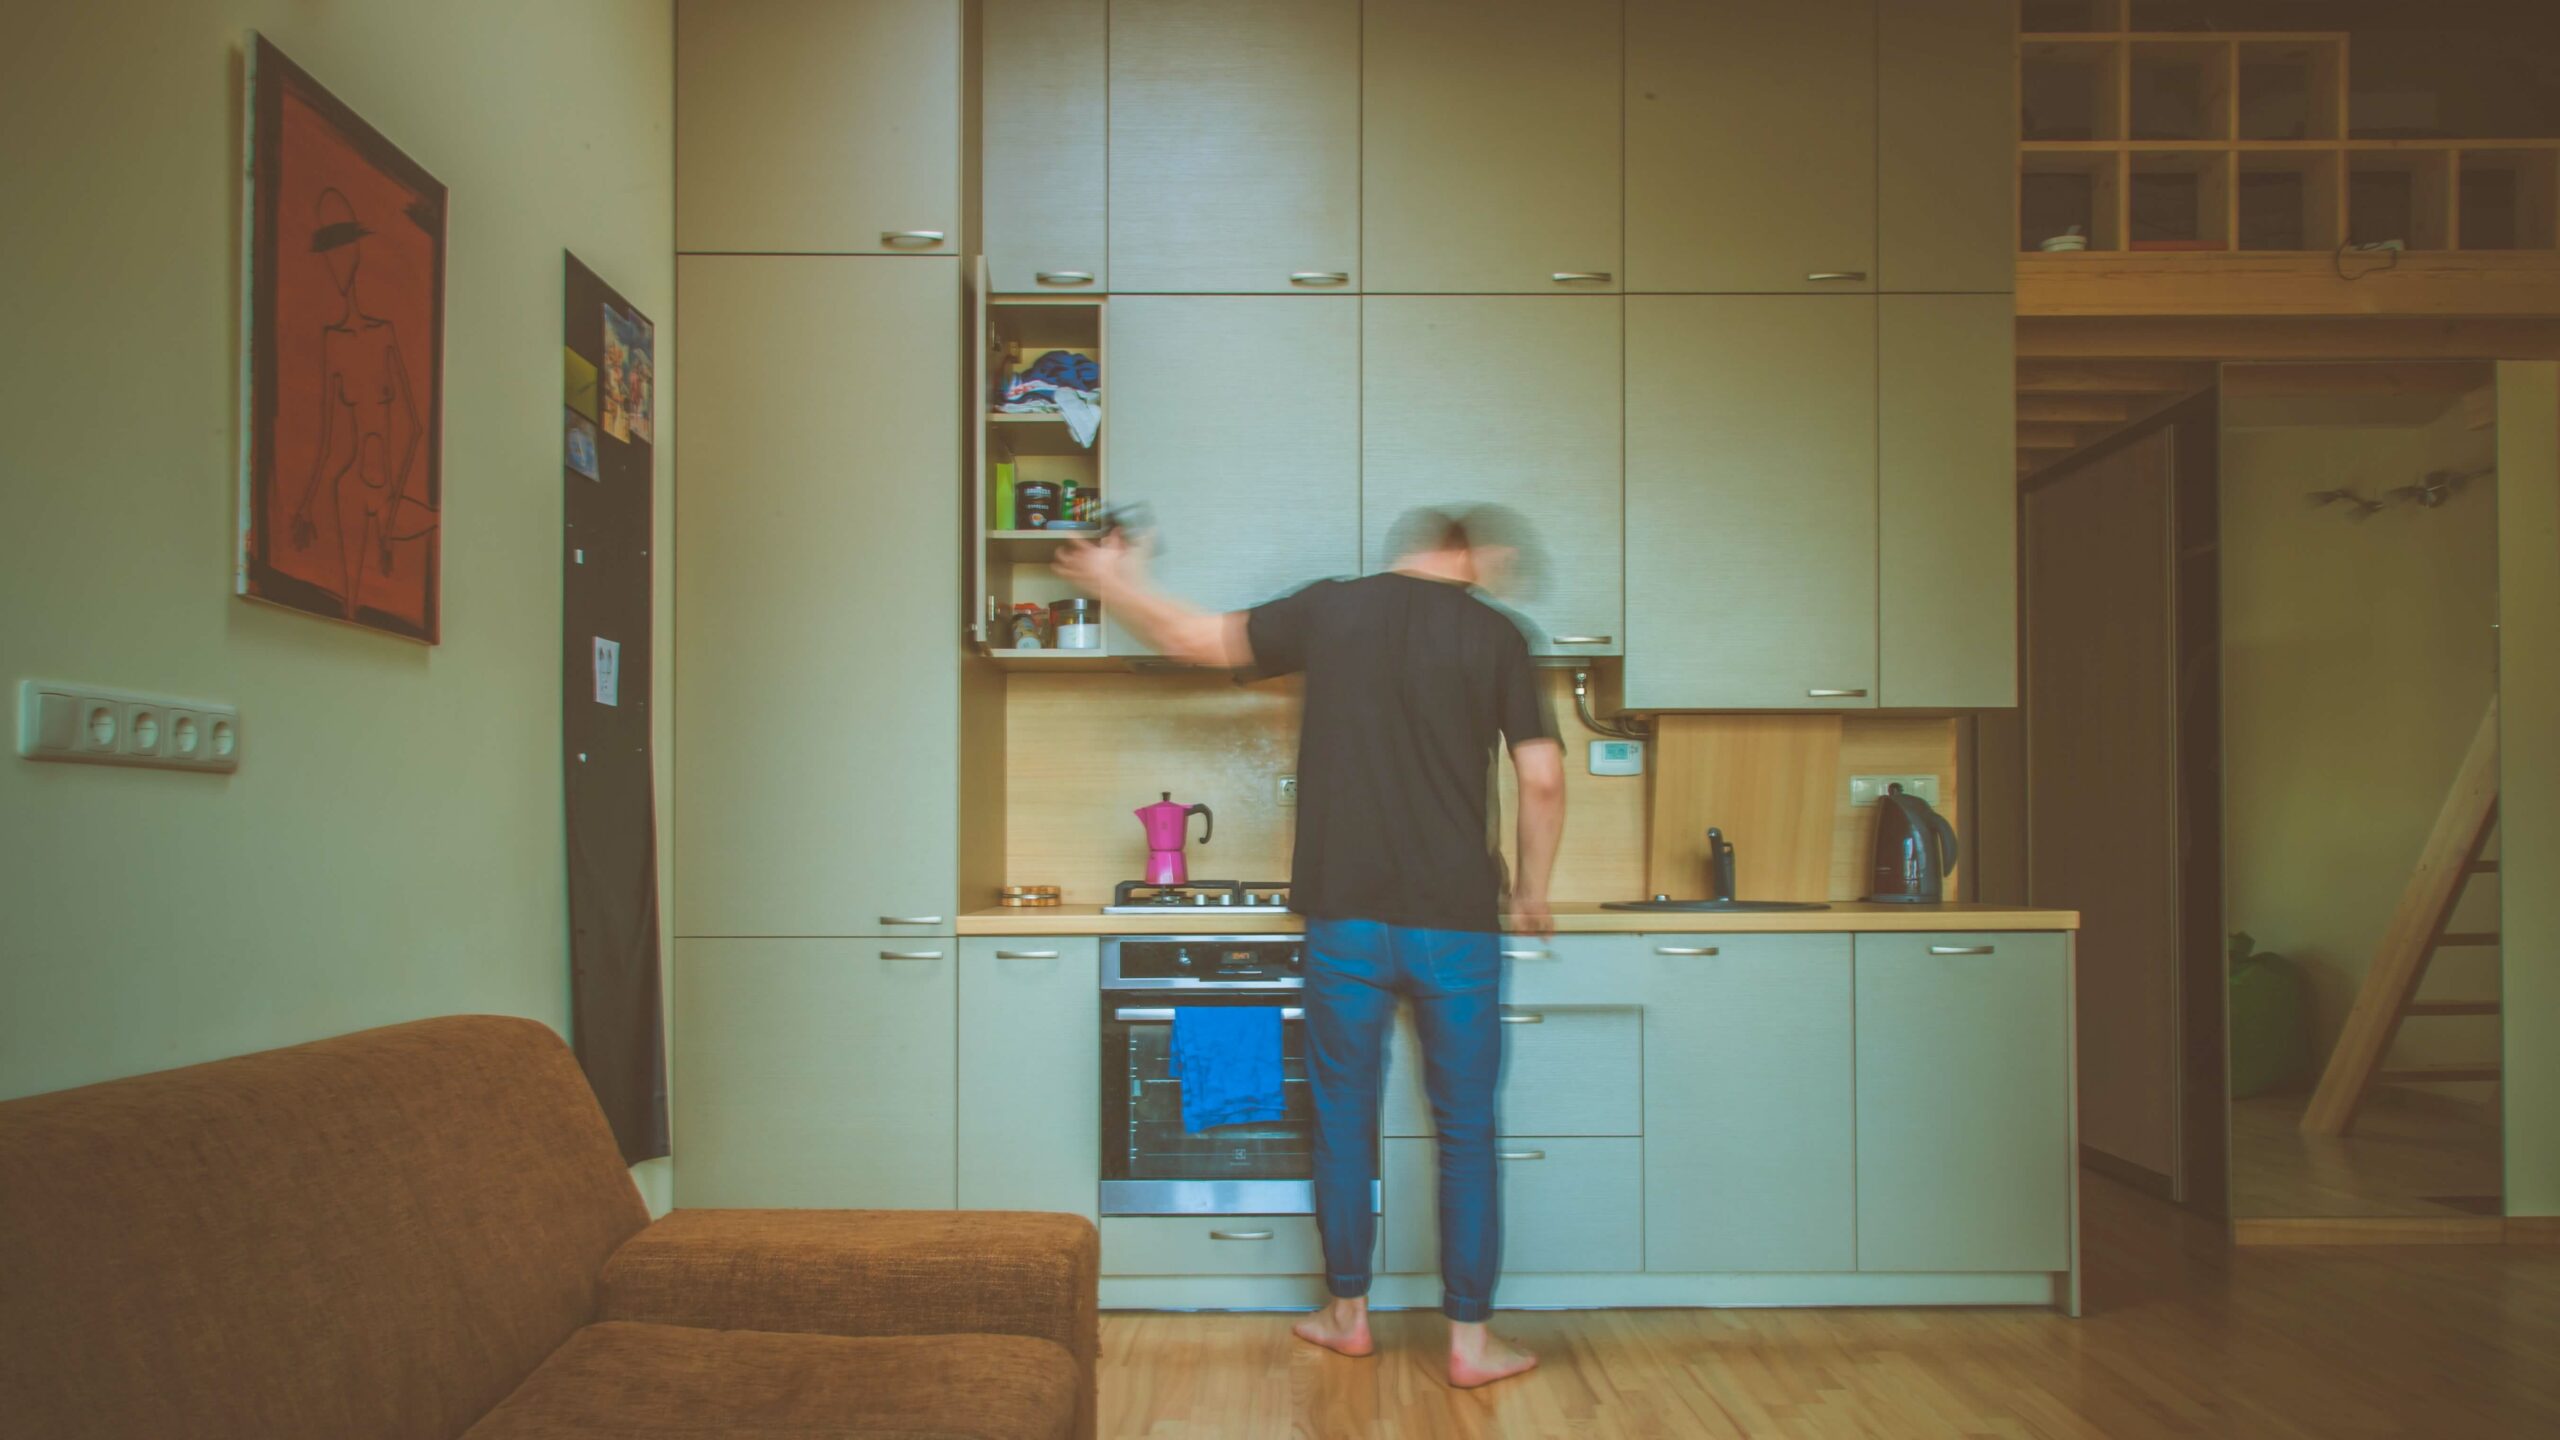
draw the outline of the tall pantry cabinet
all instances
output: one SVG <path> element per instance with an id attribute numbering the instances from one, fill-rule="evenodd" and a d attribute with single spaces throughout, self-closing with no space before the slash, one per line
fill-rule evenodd
<path id="1" fill-rule="evenodd" d="M 960 467 L 962 0 L 679 0 L 678 366 L 689 393 L 678 458 L 676 1020 L 672 1078 L 678 1205 L 947 1206 L 953 1203 L 960 654 L 961 529 L 950 486 Z"/>

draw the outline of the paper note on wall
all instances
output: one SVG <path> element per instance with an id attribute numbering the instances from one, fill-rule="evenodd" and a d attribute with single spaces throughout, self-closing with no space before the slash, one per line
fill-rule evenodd
<path id="1" fill-rule="evenodd" d="M 594 651 L 594 689 L 596 703 L 609 706 L 618 706 L 619 659 L 619 642 L 595 636 L 593 643 Z"/>

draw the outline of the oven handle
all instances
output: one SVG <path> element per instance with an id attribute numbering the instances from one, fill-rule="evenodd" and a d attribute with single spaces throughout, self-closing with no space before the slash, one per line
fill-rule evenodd
<path id="1" fill-rule="evenodd" d="M 1112 1020 L 1123 1022 L 1172 1022 L 1176 1011 L 1169 1007 L 1120 1007 L 1112 1010 Z M 1283 1021 L 1303 1020 L 1306 1014 L 1301 1007 L 1281 1007 L 1279 1013 Z"/>

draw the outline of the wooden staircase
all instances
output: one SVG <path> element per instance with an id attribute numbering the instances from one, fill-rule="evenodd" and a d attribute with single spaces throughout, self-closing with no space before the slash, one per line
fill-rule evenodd
<path id="1" fill-rule="evenodd" d="M 2381 941 L 2299 1128 L 2308 1135 L 2337 1136 L 2349 1132 L 2372 1082 L 2429 1084 L 2499 1080 L 2501 1068 L 2495 1063 L 2386 1068 L 2382 1063 L 2404 1019 L 2419 1017 L 2498 1014 L 2498 1002 L 2475 1000 L 2419 1001 L 2414 997 L 2437 949 L 2498 944 L 2497 934 L 2445 930 L 2470 876 L 2496 872 L 2496 863 L 2479 858 L 2496 822 L 2498 802 L 2498 707 L 2493 698 L 2473 739 L 2419 859 Z"/>
<path id="2" fill-rule="evenodd" d="M 2096 359 L 2023 359 L 2017 366 L 2017 473 L 2021 480 L 2215 385 L 2217 366 L 2209 362 Z"/>

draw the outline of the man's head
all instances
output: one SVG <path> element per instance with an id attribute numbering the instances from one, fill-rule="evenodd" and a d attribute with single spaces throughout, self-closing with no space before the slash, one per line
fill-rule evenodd
<path id="1" fill-rule="evenodd" d="M 1535 538 L 1526 521 L 1511 508 L 1493 503 L 1448 508 L 1419 507 L 1406 511 L 1389 531 L 1390 568 L 1466 582 L 1498 595 L 1513 590 L 1534 572 Z"/>

